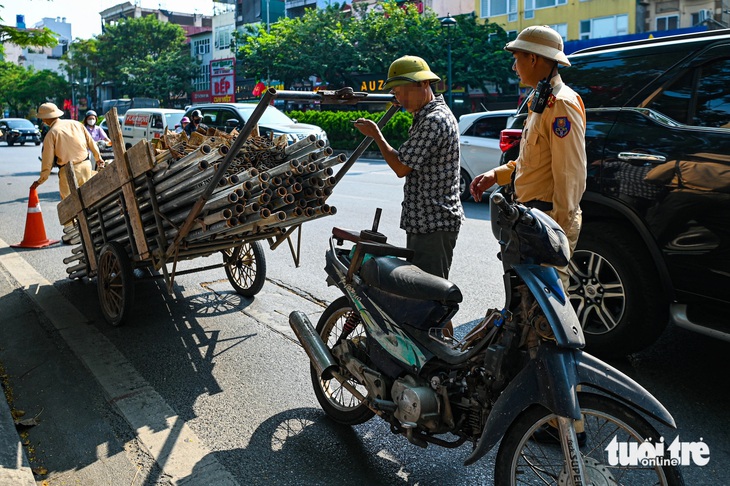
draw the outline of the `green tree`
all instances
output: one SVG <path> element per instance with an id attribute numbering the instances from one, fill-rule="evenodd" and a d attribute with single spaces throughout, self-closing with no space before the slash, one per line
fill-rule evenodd
<path id="1" fill-rule="evenodd" d="M 281 80 L 286 84 L 315 75 L 326 81 L 331 88 L 355 85 L 354 76 L 373 73 L 386 73 L 391 62 L 398 57 L 409 54 L 416 54 L 426 59 L 434 71 L 445 79 L 447 72 L 447 34 L 441 27 L 438 17 L 430 10 L 420 15 L 413 5 L 398 6 L 393 2 L 384 2 L 380 11 L 366 9 L 355 5 L 356 15 L 344 15 L 337 4 L 322 10 L 310 9 L 301 18 L 283 19 L 271 25 L 269 34 L 259 25 L 237 35 L 237 60 L 248 76 Z M 458 25 L 452 32 L 452 66 L 453 84 L 482 89 L 486 92 L 503 90 L 514 77 L 511 70 L 512 56 L 503 50 L 508 36 L 499 25 L 493 23 L 479 24 L 472 15 L 457 16 Z"/>
<path id="2" fill-rule="evenodd" d="M 86 80 L 88 84 L 90 98 L 89 105 L 94 107 L 98 106 L 96 96 L 97 90 L 105 80 L 101 72 L 101 61 L 98 48 L 100 42 L 95 38 L 84 40 L 78 39 L 71 43 L 68 51 L 64 56 L 65 67 L 70 80 Z"/>
<path id="3" fill-rule="evenodd" d="M 47 100 L 59 101 L 70 95 L 70 87 L 67 81 L 56 73 L 48 70 L 37 71 L 32 68 L 27 68 L 8 62 L 0 61 L 0 104 L 8 107 L 12 116 L 19 117 L 26 116 L 30 110 L 34 109 Z"/>
<path id="4" fill-rule="evenodd" d="M 198 61 L 190 56 L 184 31 L 181 27 L 175 24 L 159 22 L 153 15 L 144 17 L 124 19 L 113 25 L 106 26 L 105 32 L 96 38 L 85 41 L 78 41 L 73 43 L 66 58 L 67 70 L 74 79 L 90 78 L 92 87 L 97 88 L 103 82 L 114 82 L 118 96 L 141 96 L 157 98 L 164 104 L 170 103 L 171 97 L 192 90 L 191 80 L 197 73 Z"/>
<path id="5" fill-rule="evenodd" d="M 3 51 L 3 44 L 8 41 L 21 47 L 37 46 L 40 47 L 53 47 L 57 45 L 58 41 L 53 32 L 49 28 L 37 29 L 32 29 L 20 30 L 11 26 L 3 25 L 4 21 L 0 16 L 0 55 Z M 5 7 L 0 5 L 0 9 Z"/>

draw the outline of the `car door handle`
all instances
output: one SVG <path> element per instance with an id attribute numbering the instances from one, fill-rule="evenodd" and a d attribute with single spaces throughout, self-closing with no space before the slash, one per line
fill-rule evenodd
<path id="1" fill-rule="evenodd" d="M 626 162 L 630 162 L 653 163 L 662 163 L 666 162 L 666 157 L 660 155 L 656 155 L 644 153 L 624 152 L 620 152 L 618 155 L 618 159 Z"/>

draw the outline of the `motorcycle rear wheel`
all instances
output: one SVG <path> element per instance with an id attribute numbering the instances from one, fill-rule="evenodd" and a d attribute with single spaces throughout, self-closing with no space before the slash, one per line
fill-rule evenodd
<path id="1" fill-rule="evenodd" d="M 657 442 L 660 434 L 642 417 L 634 410 L 609 397 L 588 393 L 578 393 L 579 401 L 584 420 L 586 443 L 580 447 L 584 460 L 588 484 L 610 484 L 680 486 L 684 484 L 679 468 L 671 466 L 656 467 L 609 465 L 606 448 L 615 436 L 619 444 L 623 442 L 643 443 L 646 438 Z M 495 475 L 495 484 L 508 486 L 527 485 L 571 485 L 564 463 L 563 453 L 557 439 L 557 430 L 546 424 L 557 417 L 541 406 L 533 406 L 521 414 L 510 427 L 503 438 L 496 458 Z M 555 431 L 556 440 L 552 443 L 539 442 L 533 439 L 533 434 L 543 429 Z"/>
<path id="2" fill-rule="evenodd" d="M 313 366 L 310 371 L 315 394 L 322 408 L 328 416 L 338 423 L 349 425 L 355 425 L 363 423 L 373 417 L 374 413 L 339 382 L 335 379 L 327 380 L 322 380 Z M 365 335 L 364 328 L 358 317 L 353 316 L 354 311 L 346 297 L 343 296 L 331 303 L 322 315 L 317 324 L 316 331 L 330 350 L 342 338 L 345 324 L 349 318 L 353 318 L 352 322 L 356 322 L 356 326 L 344 337 L 355 342 L 366 352 Z M 350 378 L 349 384 L 355 387 L 363 396 L 367 396 L 367 389 L 355 380 Z M 347 371 L 340 368 L 340 373 L 347 376 Z"/>

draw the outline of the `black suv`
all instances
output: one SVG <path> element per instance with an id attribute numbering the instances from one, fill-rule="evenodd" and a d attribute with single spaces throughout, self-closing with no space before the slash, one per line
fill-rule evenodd
<path id="1" fill-rule="evenodd" d="M 592 352 L 604 355 L 625 355 L 650 345 L 670 321 L 682 327 L 730 341 L 730 154 L 730 29 L 602 46 L 579 51 L 569 56 L 572 66 L 561 70 L 562 80 L 580 94 L 587 108 L 586 146 L 588 165 L 587 190 L 581 202 L 584 225 L 570 267 L 572 278 L 569 290 Z M 514 128 L 521 128 L 527 113 L 524 105 L 504 138 L 514 137 Z M 519 147 L 515 144 L 503 154 L 502 162 L 516 159 Z"/>

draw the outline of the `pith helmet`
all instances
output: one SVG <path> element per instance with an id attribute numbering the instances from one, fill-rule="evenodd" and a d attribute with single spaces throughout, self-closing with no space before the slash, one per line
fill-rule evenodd
<path id="1" fill-rule="evenodd" d="M 64 112 L 59 109 L 54 103 L 43 103 L 39 108 L 37 114 L 38 118 L 43 119 L 51 119 L 58 118 L 63 116 Z"/>
<path id="2" fill-rule="evenodd" d="M 388 72 L 388 77 L 383 89 L 389 89 L 398 86 L 416 82 L 427 81 L 440 81 L 439 77 L 431 71 L 426 61 L 419 57 L 415 56 L 404 56 L 392 62 Z"/>
<path id="3" fill-rule="evenodd" d="M 515 40 L 510 42 L 505 46 L 505 50 L 512 52 L 517 51 L 532 53 L 555 61 L 562 65 L 569 66 L 571 65 L 563 51 L 563 41 L 561 36 L 554 30 L 548 26 L 530 26 L 521 31 Z"/>

